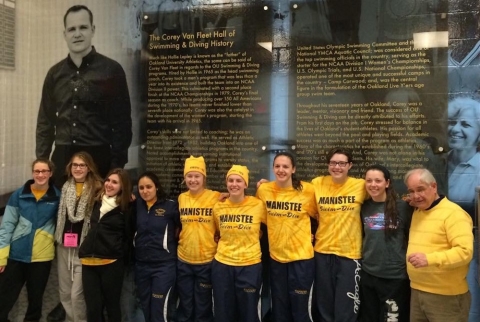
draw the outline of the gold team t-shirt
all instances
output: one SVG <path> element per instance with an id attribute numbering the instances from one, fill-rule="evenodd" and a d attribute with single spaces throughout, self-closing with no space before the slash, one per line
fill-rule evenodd
<path id="1" fill-rule="evenodd" d="M 257 191 L 257 197 L 263 201 L 267 211 L 267 224 L 270 256 L 277 261 L 283 263 L 314 258 L 314 252 L 311 240 L 311 228 L 310 217 L 316 218 L 317 211 L 314 187 L 311 183 L 302 182 L 302 191 L 297 190 L 292 187 L 286 188 L 279 188 L 274 181 L 262 184 Z"/>
<path id="2" fill-rule="evenodd" d="M 182 227 L 179 238 L 179 242 L 177 250 L 178 258 L 182 261 L 192 264 L 205 264 L 212 261 L 216 252 L 217 244 L 214 239 L 214 235 L 216 231 L 215 224 L 213 218 L 213 207 L 219 199 L 220 193 L 206 188 L 203 192 L 198 195 L 193 195 L 188 191 L 180 194 L 178 198 L 180 215 L 180 219 Z"/>
<path id="3" fill-rule="evenodd" d="M 352 259 L 360 259 L 362 247 L 362 226 L 360 212 L 361 206 L 366 198 L 365 181 L 362 179 L 350 178 L 350 176 L 344 184 L 337 184 L 333 182 L 331 176 L 321 176 L 312 180 L 315 192 L 319 217 L 319 226 L 316 233 L 314 250 L 319 253 L 332 254 Z"/>
<path id="4" fill-rule="evenodd" d="M 264 204 L 260 199 L 248 195 L 241 203 L 234 203 L 229 200 L 217 203 L 214 207 L 213 212 L 216 227 L 220 234 L 219 242 L 215 259 L 223 264 L 235 266 L 244 266 L 256 264 L 261 262 L 260 233 L 260 229 L 261 223 L 266 223 L 266 210 Z"/>

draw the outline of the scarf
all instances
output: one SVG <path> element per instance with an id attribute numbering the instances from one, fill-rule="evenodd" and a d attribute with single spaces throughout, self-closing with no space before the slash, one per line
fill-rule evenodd
<path id="1" fill-rule="evenodd" d="M 62 189 L 60 202 L 57 217 L 57 230 L 56 228 L 55 238 L 58 243 L 62 244 L 62 236 L 64 229 L 67 216 L 71 223 L 76 223 L 84 220 L 82 229 L 81 238 L 79 245 L 81 244 L 89 229 L 90 224 L 90 220 L 93 204 L 89 202 L 93 193 L 95 193 L 87 183 L 84 183 L 81 195 L 77 199 L 75 179 L 71 178 L 63 185 Z"/>
<path id="2" fill-rule="evenodd" d="M 110 197 L 109 197 L 104 194 L 102 197 L 102 203 L 100 209 L 100 218 L 101 218 L 107 213 L 118 206 L 118 205 L 116 202 L 116 196 Z"/>

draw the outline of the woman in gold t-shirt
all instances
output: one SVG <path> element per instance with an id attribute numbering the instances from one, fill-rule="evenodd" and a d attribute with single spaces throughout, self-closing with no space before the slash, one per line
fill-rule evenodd
<path id="1" fill-rule="evenodd" d="M 218 201 L 220 193 L 206 188 L 206 165 L 203 157 L 195 157 L 191 156 L 185 160 L 184 177 L 188 190 L 178 197 L 181 227 L 177 252 L 178 256 L 177 267 L 177 289 L 180 301 L 177 311 L 177 321 L 213 321 L 212 295 L 211 264 L 216 252 L 217 244 L 214 239 L 216 229 L 213 217 L 213 207 Z"/>
<path id="2" fill-rule="evenodd" d="M 267 223 L 270 258 L 270 272 L 273 320 L 277 322 L 311 322 L 311 295 L 313 286 L 315 267 L 313 246 L 311 240 L 311 217 L 316 219 L 317 209 L 315 199 L 315 192 L 312 184 L 301 181 L 295 177 L 296 165 L 293 155 L 287 152 L 280 152 L 274 157 L 273 170 L 276 180 L 260 185 L 257 191 L 257 197 L 263 201 L 267 211 Z"/>
<path id="3" fill-rule="evenodd" d="M 217 229 L 220 235 L 217 252 L 212 265 L 212 280 L 214 299 L 215 322 L 229 322 L 233 321 L 250 322 L 260 321 L 258 308 L 262 281 L 261 275 L 262 271 L 260 241 L 260 229 L 261 223 L 266 223 L 266 212 L 262 201 L 254 197 L 244 195 L 249 181 L 248 175 L 249 171 L 245 166 L 233 165 L 227 174 L 227 189 L 230 195 L 226 201 L 217 203 L 213 209 L 213 215 Z"/>

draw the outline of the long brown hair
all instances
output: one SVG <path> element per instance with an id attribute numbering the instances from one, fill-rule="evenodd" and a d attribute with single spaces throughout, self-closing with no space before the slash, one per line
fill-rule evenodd
<path id="1" fill-rule="evenodd" d="M 109 171 L 109 172 L 106 176 L 105 180 L 115 173 L 119 177 L 121 186 L 120 190 L 116 197 L 115 201 L 119 206 L 122 211 L 127 211 L 130 203 L 132 191 L 132 187 L 130 177 L 127 171 L 121 168 L 116 168 Z M 96 200 L 101 201 L 103 196 L 105 192 L 105 184 L 97 195 Z"/>
<path id="2" fill-rule="evenodd" d="M 389 182 L 389 186 L 386 189 L 386 196 L 384 212 L 384 218 L 385 236 L 388 237 L 397 231 L 398 221 L 398 215 L 399 213 L 397 207 L 397 193 L 393 187 L 391 174 L 387 168 L 379 164 L 375 164 L 368 167 L 365 173 L 372 170 L 376 170 L 382 172 L 386 181 Z"/>
<path id="3" fill-rule="evenodd" d="M 86 165 L 89 170 L 85 179 L 85 182 L 89 188 L 89 189 L 93 189 L 91 194 L 91 198 L 90 202 L 93 202 L 96 195 L 102 188 L 102 180 L 98 173 L 97 167 L 92 158 L 90 154 L 84 151 L 81 151 L 74 154 L 67 165 L 65 171 L 67 176 L 67 180 L 73 179 L 72 172 L 72 166 L 74 158 L 79 158 L 84 161 Z"/>
<path id="4" fill-rule="evenodd" d="M 294 155 L 289 152 L 285 151 L 280 151 L 282 152 L 277 153 L 275 157 L 274 158 L 273 165 L 275 165 L 275 161 L 277 157 L 284 156 L 290 159 L 292 166 L 292 168 L 296 168 L 296 163 Z M 300 179 L 297 178 L 295 173 L 292 173 L 291 178 L 292 182 L 292 186 L 295 190 L 302 191 L 303 187 Z"/>

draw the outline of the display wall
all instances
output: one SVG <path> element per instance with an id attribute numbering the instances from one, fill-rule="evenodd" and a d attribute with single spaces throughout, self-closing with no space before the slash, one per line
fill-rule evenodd
<path id="1" fill-rule="evenodd" d="M 93 43 L 97 51 L 119 62 L 126 72 L 132 107 L 133 138 L 126 167 L 134 178 L 146 169 L 157 173 L 170 196 L 174 199 L 183 189 L 183 161 L 190 155 L 203 155 L 207 161 L 208 187 L 225 191 L 224 176 L 233 163 L 245 165 L 250 169 L 250 195 L 255 193 L 255 182 L 261 178 L 272 179 L 271 166 L 275 154 L 286 149 L 297 156 L 297 173 L 304 181 L 327 173 L 325 154 L 334 146 L 351 147 L 354 157 L 351 175 L 362 177 L 369 164 L 382 163 L 393 173 L 395 187 L 401 196 L 405 194 L 402 176 L 411 167 L 426 166 L 436 175 L 440 191 L 459 204 L 476 220 L 474 203 L 476 186 L 480 186 L 480 155 L 477 151 L 480 138 L 480 53 L 479 0 L 301 0 L 297 1 L 221 0 L 61 0 L 21 0 L 7 2 L 15 7 L 14 63 L 0 71 L 0 207 L 4 207 L 10 194 L 32 176 L 30 166 L 35 157 L 35 132 L 42 87 L 49 68 L 68 55 L 68 50 L 63 37 L 63 14 L 73 4 L 86 4 L 93 12 L 96 29 Z M 56 285 L 49 285 L 52 291 L 46 293 L 56 295 Z"/>
<path id="2" fill-rule="evenodd" d="M 354 156 L 353 175 L 361 177 L 369 165 L 379 163 L 386 165 L 395 177 L 395 185 L 400 194 L 405 193 L 402 177 L 412 167 L 425 166 L 434 172 L 442 192 L 447 193 L 454 180 L 469 180 L 473 189 L 468 195 L 460 194 L 457 201 L 473 204 L 474 187 L 478 182 L 478 173 L 452 175 L 456 166 L 450 160 L 450 142 L 463 140 L 462 135 L 450 136 L 447 123 L 449 97 L 452 101 L 457 96 L 471 96 L 476 90 L 457 89 L 449 81 L 453 72 L 461 78 L 470 69 L 461 64 L 454 65 L 450 51 L 471 41 L 462 24 L 478 7 L 478 3 L 449 3 L 445 1 L 291 1 L 181 2 L 165 1 L 159 7 L 160 14 L 146 12 L 141 23 L 149 26 L 152 20 L 158 20 L 155 29 L 149 33 L 144 28 L 141 61 L 146 101 L 146 168 L 160 173 L 173 196 L 182 189 L 182 160 L 190 154 L 206 156 L 208 170 L 208 184 L 215 189 L 224 189 L 224 175 L 232 163 L 246 164 L 251 170 L 252 183 L 261 178 L 268 178 L 272 156 L 281 149 L 295 152 L 298 161 L 297 172 L 304 181 L 326 172 L 325 155 L 330 148 L 340 146 L 352 148 Z M 475 111 L 473 125 L 479 130 L 478 117 Z M 476 143 L 468 148 L 476 152 Z"/>

